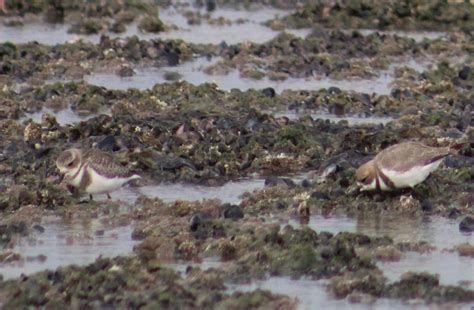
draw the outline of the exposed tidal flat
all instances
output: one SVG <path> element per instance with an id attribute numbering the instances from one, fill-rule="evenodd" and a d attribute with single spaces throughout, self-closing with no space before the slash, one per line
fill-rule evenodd
<path id="1" fill-rule="evenodd" d="M 27 307 L 221 309 L 303 309 L 330 308 L 381 309 L 470 308 L 474 303 L 474 181 L 473 136 L 474 72 L 474 6 L 468 1 L 347 1 L 304 1 L 297 6 L 285 1 L 169 1 L 52 2 L 7 0 L 0 18 L 0 303 L 6 309 Z M 449 155 L 429 179 L 410 190 L 385 193 L 360 193 L 355 184 L 355 170 L 387 146 L 411 139 L 433 146 L 448 146 L 462 138 L 467 141 L 457 154 Z M 69 147 L 96 148 L 113 154 L 119 162 L 137 171 L 144 177 L 112 193 L 112 200 L 98 194 L 93 201 L 73 195 L 60 185 L 54 160 Z"/>

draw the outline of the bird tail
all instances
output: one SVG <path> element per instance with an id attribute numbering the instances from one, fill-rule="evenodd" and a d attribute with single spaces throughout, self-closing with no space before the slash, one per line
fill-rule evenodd
<path id="1" fill-rule="evenodd" d="M 470 144 L 472 139 L 473 131 L 474 133 L 473 127 L 470 126 L 466 131 L 460 138 L 456 140 L 451 142 L 448 146 L 450 153 L 456 154 L 460 152 L 465 146 Z"/>
<path id="2" fill-rule="evenodd" d="M 129 179 L 129 181 L 137 179 L 141 179 L 143 177 L 139 176 L 141 175 L 136 174 L 132 175 Z"/>

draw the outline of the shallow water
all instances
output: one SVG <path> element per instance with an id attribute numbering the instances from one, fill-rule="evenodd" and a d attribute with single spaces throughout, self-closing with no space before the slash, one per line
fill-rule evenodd
<path id="1" fill-rule="evenodd" d="M 49 113 L 56 117 L 57 122 L 61 125 L 66 125 L 88 120 L 89 119 L 97 116 L 99 114 L 80 115 L 75 112 L 69 108 L 56 111 L 48 108 L 44 108 L 39 111 L 32 113 L 26 113 L 26 115 L 20 119 L 20 122 L 30 119 L 35 122 L 40 124 L 42 121 L 42 117 L 44 113 Z M 110 114 L 110 111 L 103 111 L 103 114 Z"/>
<path id="2" fill-rule="evenodd" d="M 22 255 L 25 259 L 24 261 L 5 264 L 0 264 L 0 274 L 6 279 L 19 277 L 22 274 L 29 274 L 47 269 L 53 270 L 61 266 L 74 264 L 81 265 L 85 265 L 94 262 L 99 256 L 106 257 L 113 257 L 119 255 L 129 255 L 133 254 L 133 246 L 138 242 L 131 240 L 131 235 L 133 230 L 131 226 L 116 227 L 114 228 L 106 227 L 97 221 L 92 221 L 89 225 L 77 223 L 74 224 L 64 223 L 57 220 L 52 222 L 41 224 L 45 229 L 43 233 L 37 233 L 35 238 L 29 237 L 25 238 L 21 238 L 13 249 L 14 252 Z M 30 259 L 39 255 L 44 255 L 47 257 L 45 261 L 34 260 Z"/>
<path id="3" fill-rule="evenodd" d="M 112 201 L 133 205 L 138 197 L 142 195 L 153 198 L 159 198 L 165 202 L 174 202 L 179 200 L 184 201 L 201 201 L 207 199 L 219 199 L 224 203 L 239 204 L 241 200 L 241 196 L 246 192 L 250 192 L 264 187 L 265 180 L 261 179 L 242 179 L 244 180 L 231 181 L 221 186 L 205 186 L 192 184 L 178 183 L 162 183 L 154 185 L 146 185 L 138 188 L 125 186 L 111 193 Z M 94 199 L 98 201 L 107 201 L 106 195 L 94 195 Z"/>
<path id="4" fill-rule="evenodd" d="M 202 270 L 207 270 L 213 268 L 218 268 L 222 267 L 224 263 L 220 261 L 219 257 L 209 257 L 211 258 L 206 258 L 202 260 L 203 261 L 199 263 L 187 262 L 166 263 L 167 267 L 171 268 L 179 273 L 183 276 L 184 276 L 188 268 L 189 267 L 198 268 Z"/>
<path id="5" fill-rule="evenodd" d="M 317 232 L 326 231 L 336 234 L 344 231 L 361 233 L 371 236 L 390 236 L 395 242 L 412 241 L 410 242 L 425 241 L 438 248 L 430 253 L 420 254 L 411 252 L 405 253 L 401 260 L 397 262 L 377 262 L 379 266 L 390 280 L 398 280 L 403 273 L 409 271 L 425 271 L 440 275 L 440 283 L 445 284 L 457 284 L 461 281 L 468 282 L 470 287 L 474 288 L 474 272 L 468 272 L 469 270 L 474 271 L 474 259 L 466 257 L 460 257 L 457 252 L 450 252 L 446 249 L 452 249 L 462 243 L 474 243 L 474 234 L 464 234 L 459 231 L 459 221 L 436 216 L 424 217 L 410 217 L 398 215 L 382 215 L 377 217 L 363 216 L 356 218 L 351 218 L 343 216 L 324 217 L 320 215 L 312 215 L 308 226 Z M 291 220 L 290 224 L 295 227 L 302 226 L 295 220 Z"/>
<path id="6" fill-rule="evenodd" d="M 187 20 L 178 9 L 169 8 L 160 11 L 160 18 L 168 25 L 176 25 L 178 29 L 154 34 L 140 32 L 137 22 L 130 24 L 124 33 L 105 33 L 111 38 L 123 38 L 136 35 L 141 39 L 182 39 L 189 43 L 218 44 L 224 41 L 229 44 L 234 44 L 249 41 L 260 43 L 270 40 L 280 33 L 260 24 L 276 16 L 281 16 L 292 12 L 269 8 L 247 11 L 248 10 L 219 9 L 209 14 L 214 18 L 223 17 L 233 22 L 229 25 L 210 25 L 205 20 L 199 25 L 188 25 Z M 18 27 L 6 27 L 0 24 L 0 42 L 24 43 L 34 41 L 48 45 L 52 45 L 75 41 L 80 39 L 87 42 L 96 43 L 100 41 L 100 34 L 88 35 L 71 34 L 67 32 L 70 26 L 65 24 L 48 24 L 37 22 Z M 304 37 L 310 33 L 310 29 L 287 30 L 294 35 Z M 239 19 L 245 19 L 240 23 L 235 23 Z M 206 12 L 193 9 L 192 11 Z"/>
<path id="7" fill-rule="evenodd" d="M 400 37 L 404 37 L 413 39 L 417 42 L 421 42 L 425 39 L 430 39 L 432 40 L 440 38 L 444 38 L 450 33 L 439 31 L 402 31 L 396 30 L 390 31 L 385 31 L 369 29 L 358 29 L 357 31 L 361 33 L 362 35 L 367 36 L 371 34 L 376 33 L 390 35 L 396 35 Z M 352 32 L 354 30 L 345 30 L 348 32 Z"/>
<path id="8" fill-rule="evenodd" d="M 339 116 L 332 114 L 317 113 L 313 112 L 305 111 L 299 110 L 301 111 L 292 111 L 278 112 L 274 113 L 274 117 L 286 117 L 291 120 L 297 120 L 300 118 L 308 115 L 315 119 L 329 120 L 331 122 L 347 121 L 349 125 L 375 124 L 386 124 L 394 119 L 391 117 L 385 117 L 371 116 L 367 117 L 359 116 Z"/>
<path id="9" fill-rule="evenodd" d="M 318 281 L 314 281 L 305 279 L 295 280 L 285 277 L 273 277 L 266 280 L 256 281 L 249 285 L 237 285 L 227 284 L 230 294 L 236 291 L 247 292 L 257 289 L 266 289 L 276 293 L 284 294 L 299 301 L 298 305 L 298 309 L 303 309 L 307 310 L 316 309 L 385 309 L 411 309 L 415 310 L 424 309 L 434 309 L 420 302 L 406 302 L 398 300 L 382 298 L 371 302 L 367 302 L 355 303 L 351 302 L 346 299 L 333 299 L 326 291 L 326 287 L 327 281 L 322 280 Z M 470 305 L 456 305 L 455 309 L 469 309 Z"/>
<path id="10" fill-rule="evenodd" d="M 337 87 L 343 90 L 365 93 L 376 93 L 380 95 L 387 95 L 391 93 L 392 88 L 391 84 L 395 81 L 395 69 L 402 67 L 408 67 L 418 72 L 422 72 L 434 66 L 436 59 L 430 58 L 408 59 L 396 59 L 386 70 L 382 70 L 377 77 L 365 79 L 360 78 L 334 79 L 324 76 L 317 76 L 306 78 L 290 78 L 280 81 L 274 81 L 266 77 L 259 80 L 241 77 L 237 70 L 233 70 L 225 75 L 210 75 L 204 72 L 206 68 L 217 63 L 221 58 L 208 59 L 203 56 L 179 65 L 157 68 L 136 68 L 134 77 L 121 77 L 112 73 L 94 73 L 83 77 L 88 83 L 112 89 L 122 89 L 135 88 L 143 90 L 150 89 L 156 84 L 170 82 L 165 79 L 166 73 L 170 72 L 179 73 L 180 79 L 195 85 L 199 85 L 203 83 L 214 83 L 223 90 L 239 89 L 243 91 L 250 89 L 261 89 L 272 87 L 278 93 L 287 90 L 317 90 L 332 87 Z"/>
<path id="11" fill-rule="evenodd" d="M 121 77 L 115 74 L 109 73 L 95 73 L 83 77 L 88 83 L 112 89 L 126 89 L 130 88 L 145 89 L 151 89 L 155 84 L 168 82 L 164 77 L 166 72 L 175 72 L 180 74 L 182 79 L 192 84 L 197 85 L 207 82 L 212 83 L 216 83 L 220 89 L 224 90 L 239 89 L 243 91 L 250 89 L 262 89 L 270 87 L 274 88 L 278 94 L 287 89 L 296 90 L 318 90 L 323 88 L 336 87 L 345 90 L 349 90 L 367 93 L 389 94 L 391 90 L 390 84 L 394 81 L 393 70 L 381 73 L 380 76 L 372 79 L 357 79 L 337 80 L 325 77 L 317 77 L 304 79 L 300 78 L 289 78 L 283 81 L 272 81 L 268 77 L 258 80 L 240 77 L 240 73 L 235 69 L 226 75 L 210 75 L 203 72 L 206 67 L 216 63 L 216 59 L 208 60 L 205 58 L 198 58 L 194 60 L 174 67 L 151 68 L 143 69 L 136 69 L 136 75 L 129 77 Z"/>
<path id="12" fill-rule="evenodd" d="M 426 241 L 437 247 L 435 252 L 423 254 L 409 252 L 398 262 L 377 262 L 390 281 L 396 281 L 405 271 L 426 271 L 440 274 L 441 284 L 457 284 L 461 281 L 474 282 L 474 259 L 460 256 L 455 252 L 444 251 L 466 242 L 474 243 L 473 235 L 460 234 L 458 227 L 459 221 L 436 217 L 405 217 L 385 215 L 375 218 L 352 218 L 341 216 L 325 217 L 314 214 L 308 226 L 317 231 L 329 231 L 335 233 L 343 231 L 358 232 L 375 236 L 387 235 L 398 241 Z M 49 268 L 72 264 L 88 264 L 101 255 L 110 256 L 131 254 L 135 241 L 131 240 L 132 226 L 111 228 L 95 223 L 87 225 L 54 222 L 43 225 L 46 230 L 35 239 L 23 238 L 13 250 L 27 258 L 23 263 L 0 265 L 0 273 L 6 278 L 12 278 Z M 178 72 L 188 82 L 195 84 L 214 82 L 223 90 L 273 87 L 278 94 L 287 89 L 300 89 L 315 90 L 331 87 L 367 93 L 390 94 L 395 67 L 407 66 L 419 72 L 426 70 L 435 62 L 428 60 L 409 60 L 394 64 L 374 79 L 335 80 L 319 77 L 304 79 L 291 78 L 284 81 L 272 81 L 267 78 L 259 80 L 241 78 L 236 70 L 225 76 L 212 76 L 204 73 L 203 68 L 215 62 L 200 58 L 176 67 L 137 69 L 137 76 L 122 78 L 114 74 L 94 74 L 84 78 L 90 83 L 114 89 L 124 89 L 132 87 L 143 89 L 151 88 L 157 83 L 166 83 L 164 76 L 166 71 Z M 214 26 L 205 21 L 200 25 L 189 25 L 178 10 L 161 10 L 161 18 L 167 23 L 174 23 L 180 29 L 158 34 L 143 34 L 137 28 L 137 24 L 131 24 L 123 34 L 110 34 L 111 37 L 124 37 L 136 35 L 143 39 L 165 38 L 170 39 L 183 39 L 188 42 L 217 44 L 225 40 L 229 44 L 247 41 L 263 42 L 271 39 L 280 33 L 259 24 L 278 15 L 288 14 L 288 11 L 268 10 L 244 11 L 220 9 L 210 15 L 214 17 L 222 16 L 233 21 L 242 18 L 249 20 L 241 24 Z M 293 280 L 286 278 L 271 278 L 264 281 L 257 281 L 249 285 L 228 285 L 231 292 L 237 290 L 250 291 L 260 287 L 298 298 L 302 309 L 326 308 L 341 309 L 427 309 L 424 305 L 405 303 L 401 301 L 381 299 L 371 303 L 353 304 L 345 300 L 333 300 L 325 291 L 325 281 Z M 132 205 L 140 195 L 160 198 L 167 202 L 178 200 L 188 201 L 218 198 L 224 202 L 239 203 L 242 193 L 264 187 L 264 179 L 250 179 L 233 182 L 217 187 L 208 187 L 185 184 L 169 184 L 149 185 L 139 188 L 125 187 L 111 194 L 114 200 Z M 66 33 L 69 25 L 50 25 L 39 23 L 16 27 L 5 27 L 0 25 L 0 42 L 10 41 L 18 43 L 33 41 L 51 45 L 80 39 L 96 43 L 100 41 L 100 35 L 86 36 Z M 27 115 L 38 123 L 44 111 L 56 115 L 59 124 L 69 124 L 85 120 L 93 116 L 81 116 L 69 109 L 56 112 L 45 110 Z M 313 114 L 312 118 L 323 118 L 331 121 L 346 120 L 351 124 L 389 122 L 390 118 L 380 117 L 361 118 L 353 117 L 338 118 L 332 115 Z M 205 269 L 223 266 L 217 259 L 205 259 L 202 263 L 166 264 L 182 274 L 189 265 Z M 403 32 L 396 31 L 387 33 L 410 37 L 417 41 L 447 36 L 441 32 Z M 298 113 L 284 112 L 278 115 L 296 119 L 302 115 Z M 28 259 L 41 254 L 48 256 L 44 262 Z M 304 29 L 300 31 L 289 31 L 299 36 L 306 36 L 311 31 Z M 366 36 L 375 30 L 360 30 Z M 294 221 L 289 221 L 292 226 L 300 226 Z M 105 196 L 96 199 L 106 200 Z"/>
<path id="13" fill-rule="evenodd" d="M 422 254 L 414 252 L 405 253 L 403 258 L 397 262 L 377 262 L 377 266 L 383 270 L 385 276 L 391 281 L 398 281 L 403 273 L 410 271 L 417 272 L 427 272 L 435 274 L 439 274 L 441 284 L 454 285 L 464 284 L 468 287 L 474 289 L 474 259 L 466 256 L 460 256 L 457 252 L 439 251 L 433 251 L 435 252 Z"/>
<path id="14" fill-rule="evenodd" d="M 240 203 L 242 194 L 264 187 L 264 179 L 245 179 L 243 180 L 228 182 L 221 186 L 212 186 L 214 187 L 176 183 L 164 183 L 157 185 L 144 186 L 139 188 L 140 193 L 149 197 L 157 197 L 166 202 L 172 202 L 177 200 L 192 201 L 200 201 L 206 199 L 219 199 L 224 203 L 229 203 L 236 204 Z"/>

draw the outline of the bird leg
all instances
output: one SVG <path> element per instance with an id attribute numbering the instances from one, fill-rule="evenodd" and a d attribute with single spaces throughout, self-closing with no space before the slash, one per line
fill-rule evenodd
<path id="1" fill-rule="evenodd" d="M 108 199 L 111 200 L 111 195 L 108 193 L 106 193 Z"/>
<path id="2" fill-rule="evenodd" d="M 93 201 L 93 195 L 91 194 L 89 195 L 90 201 Z"/>

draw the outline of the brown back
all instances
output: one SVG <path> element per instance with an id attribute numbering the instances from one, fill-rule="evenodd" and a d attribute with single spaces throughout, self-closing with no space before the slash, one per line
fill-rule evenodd
<path id="1" fill-rule="evenodd" d="M 134 175 L 128 168 L 121 165 L 116 162 L 114 157 L 107 153 L 95 149 L 91 149 L 86 152 L 85 157 L 89 166 L 91 167 L 101 175 L 108 177 L 116 177 L 116 176 L 125 178 Z"/>
<path id="2" fill-rule="evenodd" d="M 448 147 L 432 147 L 426 146 L 418 142 L 403 142 L 389 147 L 381 151 L 375 158 L 376 165 L 380 168 L 382 166 L 388 169 L 396 171 L 406 171 L 415 166 L 423 166 L 431 163 L 443 158 L 452 152 Z"/>

